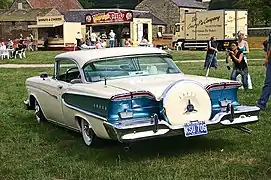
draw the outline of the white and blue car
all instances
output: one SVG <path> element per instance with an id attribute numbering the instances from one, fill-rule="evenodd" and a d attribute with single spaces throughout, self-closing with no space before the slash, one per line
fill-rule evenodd
<path id="1" fill-rule="evenodd" d="M 157 48 L 137 47 L 124 47 L 68 52 L 55 56 L 54 74 L 50 78 L 45 72 L 37 77 L 31 77 L 26 80 L 26 85 L 28 96 L 24 103 L 29 110 L 35 110 L 35 115 L 38 122 L 47 120 L 76 131 L 81 132 L 86 145 L 91 146 L 100 138 L 117 140 L 124 143 L 146 139 L 176 135 L 192 136 L 205 135 L 208 131 L 228 127 L 233 127 L 247 132 L 251 131 L 243 125 L 258 122 L 259 107 L 238 104 L 237 91 L 241 84 L 236 81 L 189 75 L 184 75 L 176 65 L 169 54 Z"/>

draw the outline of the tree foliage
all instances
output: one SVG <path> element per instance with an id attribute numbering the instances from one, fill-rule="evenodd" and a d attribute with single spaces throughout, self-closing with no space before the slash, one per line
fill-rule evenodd
<path id="1" fill-rule="evenodd" d="M 0 0 L 0 9 L 8 9 L 11 5 L 13 1 L 11 0 Z"/>
<path id="2" fill-rule="evenodd" d="M 226 9 L 233 9 L 233 5 L 235 1 L 236 0 L 211 0 L 209 5 L 209 9 L 211 10 Z"/>
<path id="3" fill-rule="evenodd" d="M 269 0 L 211 0 L 209 7 L 209 9 L 213 10 L 218 9 L 244 9 L 248 10 L 248 16 L 249 26 L 253 27 L 256 26 L 260 26 L 262 25 L 269 26 L 271 22 L 271 1 Z"/>
<path id="4" fill-rule="evenodd" d="M 92 0 L 79 0 L 80 3 L 84 8 L 89 9 L 87 8 L 92 8 L 94 5 L 94 1 Z"/>
<path id="5" fill-rule="evenodd" d="M 79 0 L 79 1 L 84 8 L 121 8 L 134 9 L 136 5 L 140 3 L 143 0 Z"/>

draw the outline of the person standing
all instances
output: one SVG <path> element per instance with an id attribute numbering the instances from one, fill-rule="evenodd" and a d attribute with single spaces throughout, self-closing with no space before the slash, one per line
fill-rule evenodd
<path id="1" fill-rule="evenodd" d="M 226 60 L 227 64 L 230 64 L 229 63 L 231 59 L 233 63 L 233 68 L 230 79 L 236 81 L 237 76 L 240 74 L 242 78 L 242 82 L 244 87 L 244 89 L 248 89 L 248 67 L 246 62 L 245 61 L 243 52 L 239 49 L 238 44 L 238 42 L 232 42 L 230 48 L 231 46 L 231 50 L 228 50 L 228 51 Z M 230 66 L 228 65 L 227 65 L 227 67 L 230 71 Z"/>
<path id="2" fill-rule="evenodd" d="M 49 39 L 48 34 L 49 33 L 45 32 L 43 38 L 44 44 L 44 48 L 46 52 L 48 49 L 49 43 Z"/>
<path id="3" fill-rule="evenodd" d="M 23 44 L 24 38 L 22 34 L 20 34 L 19 40 L 19 44 Z"/>
<path id="4" fill-rule="evenodd" d="M 248 42 L 244 40 L 245 36 L 245 34 L 244 33 L 239 31 L 238 34 L 238 45 L 239 49 L 243 52 L 244 58 L 247 64 L 248 64 L 247 54 L 249 53 L 249 47 Z M 250 75 L 248 73 L 248 89 L 252 89 L 252 83 Z M 240 80 L 241 82 L 241 77 Z M 238 77 L 237 78 L 238 80 Z"/>
<path id="5" fill-rule="evenodd" d="M 80 47 L 82 44 L 82 40 L 83 38 L 81 33 L 79 32 L 77 32 L 76 37 L 77 47 Z"/>
<path id="6" fill-rule="evenodd" d="M 91 40 L 91 46 L 95 46 L 97 40 L 97 36 L 95 32 L 93 30 L 90 36 Z"/>
<path id="7" fill-rule="evenodd" d="M 120 27 L 119 26 L 116 33 L 116 37 L 117 45 L 118 47 L 122 47 L 122 32 Z"/>
<path id="8" fill-rule="evenodd" d="M 264 85 L 262 90 L 262 94 L 256 105 L 258 107 L 262 110 L 264 110 L 265 109 L 270 96 L 271 90 L 271 33 L 270 31 L 269 35 L 267 43 L 266 43 L 264 48 L 266 60 L 265 58 L 266 74 Z"/>
<path id="9" fill-rule="evenodd" d="M 112 29 L 109 34 L 109 40 L 110 48 L 114 47 L 115 43 L 115 37 L 116 35 Z"/>
<path id="10" fill-rule="evenodd" d="M 216 37 L 212 36 L 214 37 L 211 37 L 209 42 L 208 43 L 207 48 L 207 52 L 205 61 L 204 65 L 204 69 L 208 69 L 210 67 L 214 67 L 216 70 L 218 67 L 217 55 L 218 49 L 217 51 L 218 44 L 216 40 Z"/>
<path id="11" fill-rule="evenodd" d="M 30 41 L 28 45 L 28 49 L 32 51 L 34 51 L 33 46 L 34 40 L 34 38 L 31 32 L 29 35 L 29 41 Z"/>

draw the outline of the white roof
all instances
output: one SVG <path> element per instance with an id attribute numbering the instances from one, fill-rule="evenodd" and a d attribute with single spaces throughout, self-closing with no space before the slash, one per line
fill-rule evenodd
<path id="1" fill-rule="evenodd" d="M 57 60 L 57 58 L 61 58 L 74 59 L 78 64 L 80 68 L 82 68 L 86 62 L 93 60 L 94 61 L 103 58 L 115 57 L 133 55 L 138 55 L 157 54 L 167 54 L 166 52 L 162 50 L 157 48 L 143 47 L 117 47 L 115 48 L 111 48 L 97 49 L 87 50 L 73 51 L 60 54 L 55 57 Z"/>

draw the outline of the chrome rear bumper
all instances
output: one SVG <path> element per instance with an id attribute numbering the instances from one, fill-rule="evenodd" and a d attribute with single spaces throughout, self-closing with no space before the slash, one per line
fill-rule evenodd
<path id="1" fill-rule="evenodd" d="M 104 126 L 106 129 L 108 134 L 111 139 L 119 140 L 121 142 L 129 142 L 159 137 L 179 135 L 184 135 L 184 125 L 172 126 L 169 122 L 160 119 L 156 122 L 151 118 L 148 119 L 132 119 L 128 120 L 118 121 L 114 123 L 110 123 L 106 121 L 104 122 Z M 215 117 L 207 122 L 206 123 L 209 131 L 212 130 L 222 129 L 228 127 L 239 127 L 248 124 L 257 122 L 259 114 L 260 109 L 255 106 L 238 106 L 234 113 L 228 112 L 221 112 L 215 115 Z"/>

